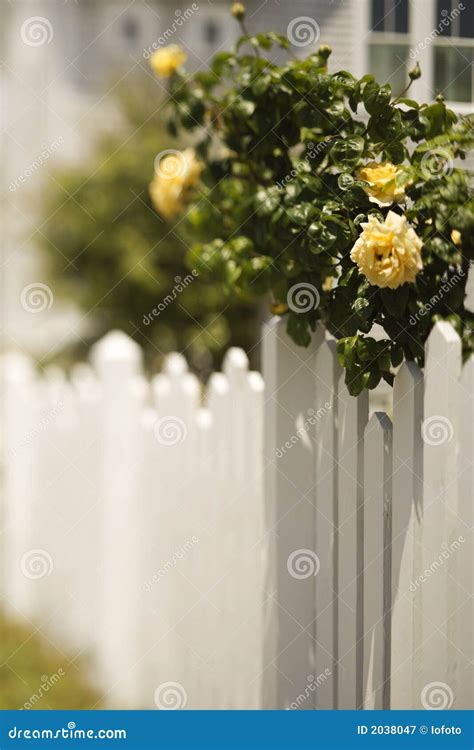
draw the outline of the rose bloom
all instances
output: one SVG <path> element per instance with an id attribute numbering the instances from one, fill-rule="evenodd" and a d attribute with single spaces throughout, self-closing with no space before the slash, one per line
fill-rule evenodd
<path id="1" fill-rule="evenodd" d="M 166 78 L 173 74 L 180 66 L 184 64 L 187 59 L 187 54 L 178 45 L 172 44 L 156 51 L 150 58 L 150 64 L 153 70 L 159 77 Z"/>
<path id="2" fill-rule="evenodd" d="M 196 159 L 194 149 L 189 148 L 181 152 L 173 152 L 155 161 L 155 175 L 149 188 L 152 201 L 159 213 L 167 220 L 171 220 L 177 217 L 184 209 L 188 199 L 190 191 L 198 181 L 204 165 Z"/>
<path id="3" fill-rule="evenodd" d="M 381 287 L 387 287 L 393 290 L 406 283 L 413 283 L 418 273 L 423 267 L 421 256 L 422 241 L 417 235 L 405 217 L 390 211 L 383 223 L 373 215 L 369 215 L 367 222 L 361 224 L 363 231 L 351 251 L 350 256 L 371 284 Z"/>
<path id="4" fill-rule="evenodd" d="M 458 229 L 453 229 L 451 232 L 451 239 L 453 243 L 458 247 L 461 243 L 461 234 Z"/>
<path id="5" fill-rule="evenodd" d="M 401 174 L 402 170 L 398 167 L 390 162 L 369 162 L 366 166 L 360 169 L 357 173 L 357 177 L 370 183 L 370 186 L 366 188 L 371 200 L 381 206 L 386 206 L 402 201 L 405 197 L 405 192 L 404 187 L 397 185 L 397 177 Z"/>

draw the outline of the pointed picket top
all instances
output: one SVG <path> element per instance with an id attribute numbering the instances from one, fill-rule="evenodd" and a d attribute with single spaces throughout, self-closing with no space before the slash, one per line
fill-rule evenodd
<path id="1" fill-rule="evenodd" d="M 31 358 L 23 352 L 10 350 L 6 352 L 0 359 L 0 378 L 2 378 L 7 382 L 30 382 L 34 377 L 35 373 L 35 369 Z"/>
<path id="2" fill-rule="evenodd" d="M 316 388 L 317 394 L 323 390 L 329 390 L 331 400 L 334 395 L 334 390 L 339 378 L 339 373 L 341 369 L 337 356 L 336 345 L 336 341 L 332 338 L 328 338 L 324 337 L 320 345 L 316 354 L 316 375 L 317 373 Z"/>
<path id="3" fill-rule="evenodd" d="M 446 321 L 438 321 L 431 331 L 426 343 L 425 348 L 426 358 L 427 362 L 434 362 L 440 365 L 445 358 L 454 356 L 461 357 L 461 341 L 459 336 L 451 324 Z"/>
<path id="4" fill-rule="evenodd" d="M 378 411 L 372 414 L 367 424 L 364 435 L 366 448 L 375 455 L 382 449 L 384 454 L 389 450 L 389 441 L 391 441 L 392 429 L 392 422 L 386 413 Z"/>
<path id="5" fill-rule="evenodd" d="M 188 373 L 188 367 L 186 359 L 182 354 L 175 352 L 166 355 L 163 368 L 163 373 L 173 380 L 177 380 L 187 373 Z"/>
<path id="6" fill-rule="evenodd" d="M 387 414 L 383 412 L 378 411 L 373 414 L 369 420 L 365 431 L 366 435 L 370 433 L 375 430 L 380 432 L 384 432 L 391 429 L 392 423 L 390 419 Z"/>
<path id="7" fill-rule="evenodd" d="M 419 367 L 413 361 L 405 361 L 401 366 L 395 377 L 393 395 L 394 409 L 405 397 L 410 395 L 412 389 L 416 387 L 419 383 L 423 381 L 423 375 Z"/>
<path id="8" fill-rule="evenodd" d="M 100 339 L 91 349 L 92 360 L 99 368 L 102 364 L 114 362 L 128 362 L 132 363 L 139 369 L 142 363 L 142 350 L 138 343 L 122 331 L 118 330 L 113 330 Z"/>
<path id="9" fill-rule="evenodd" d="M 247 376 L 247 382 L 249 386 L 250 391 L 254 393 L 263 393 L 265 390 L 265 384 L 262 376 L 259 372 L 255 371 L 250 371 Z"/>
<path id="10" fill-rule="evenodd" d="M 229 391 L 229 383 L 227 377 L 221 373 L 213 373 L 209 380 L 207 389 L 208 399 L 211 400 L 216 397 L 218 398 L 226 395 Z"/>
<path id="11" fill-rule="evenodd" d="M 241 349 L 237 347 L 231 347 L 227 352 L 224 358 L 223 365 L 223 372 L 228 378 L 230 382 L 243 382 L 248 372 L 249 361 L 245 352 Z"/>

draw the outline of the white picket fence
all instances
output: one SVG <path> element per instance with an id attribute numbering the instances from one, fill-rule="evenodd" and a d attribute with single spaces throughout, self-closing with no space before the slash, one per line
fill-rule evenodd
<path id="1" fill-rule="evenodd" d="M 347 394 L 333 341 L 320 328 L 308 350 L 294 346 L 284 332 L 284 321 L 271 321 L 263 335 L 264 382 L 258 373 L 248 371 L 247 356 L 237 348 L 228 351 L 222 373 L 213 374 L 204 392 L 180 355 L 169 355 L 163 372 L 149 381 L 144 377 L 140 347 L 123 334 L 113 331 L 95 346 L 90 365 L 76 365 L 68 379 L 56 368 L 40 376 L 29 361 L 15 352 L 4 356 L 0 371 L 3 408 L 2 587 L 4 607 L 10 616 L 29 621 L 64 653 L 66 669 L 83 662 L 108 706 L 175 708 L 372 708 L 469 707 L 472 701 L 472 531 L 473 376 L 472 361 L 461 370 L 460 338 L 447 323 L 438 324 L 429 338 L 424 376 L 414 364 L 403 365 L 396 377 L 391 415 L 370 412 L 367 392 L 355 399 Z"/>
<path id="2" fill-rule="evenodd" d="M 466 708 L 472 707 L 473 609 L 472 589 L 473 385 L 473 359 L 461 369 L 461 341 L 449 323 L 437 323 L 427 343 L 424 376 L 413 363 L 404 364 L 396 375 L 393 394 L 393 421 L 379 411 L 370 417 L 367 392 L 354 399 L 348 395 L 332 341 L 319 329 L 311 347 L 305 351 L 289 342 L 281 323 L 272 323 L 265 338 L 265 363 L 267 399 L 265 457 L 274 466 L 267 473 L 267 527 L 270 537 L 270 588 L 273 593 L 266 616 L 271 636 L 265 641 L 264 706 L 329 709 Z"/>

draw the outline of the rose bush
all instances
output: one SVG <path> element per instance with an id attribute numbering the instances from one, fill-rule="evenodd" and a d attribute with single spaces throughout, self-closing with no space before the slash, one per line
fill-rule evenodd
<path id="1" fill-rule="evenodd" d="M 245 26 L 243 5 L 236 3 L 234 15 L 242 23 L 243 34 L 234 51 L 216 54 L 209 70 L 189 76 L 177 66 L 169 77 L 170 105 L 169 132 L 190 131 L 196 139 L 196 158 L 204 165 L 199 184 L 179 193 L 180 210 L 184 212 L 193 238 L 197 239 L 189 261 L 201 273 L 219 273 L 231 295 L 272 295 L 271 311 L 286 317 L 288 333 L 298 344 L 307 345 L 319 319 L 338 340 L 339 359 L 346 370 L 346 382 L 352 394 L 375 387 L 382 377 L 392 383 L 394 368 L 407 358 L 423 365 L 424 343 L 436 320 L 448 319 L 462 338 L 465 356 L 473 349 L 472 314 L 464 306 L 467 273 L 473 253 L 474 205 L 467 174 L 456 165 L 473 143 L 473 121 L 449 110 L 440 95 L 432 104 L 420 104 L 404 95 L 393 98 L 389 84 L 379 85 L 371 74 L 357 79 L 347 71 L 328 71 L 329 48 L 324 45 L 304 59 L 291 58 L 280 66 L 265 56 L 276 46 L 289 50 L 288 38 L 272 32 L 250 36 Z M 157 209 L 167 198 L 157 194 L 155 178 L 153 192 Z M 382 338 L 369 335 L 375 323 L 386 333 Z M 410 81 L 420 76 L 417 67 L 410 74 Z"/>

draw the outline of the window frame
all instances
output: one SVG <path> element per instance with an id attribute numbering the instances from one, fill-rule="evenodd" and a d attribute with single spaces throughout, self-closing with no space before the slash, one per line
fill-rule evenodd
<path id="1" fill-rule="evenodd" d="M 437 14 L 437 0 L 431 0 L 431 4 L 425 4 L 426 13 L 418 13 L 413 4 L 409 1 L 408 10 L 408 32 L 373 30 L 373 0 L 367 0 L 366 18 L 368 27 L 366 49 L 366 68 L 368 69 L 370 50 L 373 45 L 407 45 L 410 50 L 417 50 L 425 39 L 429 38 L 438 27 L 439 21 Z M 422 49 L 423 54 L 418 53 L 415 57 L 410 56 L 408 62 L 414 63 L 422 57 L 423 78 L 419 81 L 415 81 L 413 85 L 414 94 L 419 91 L 423 100 L 427 98 L 427 88 L 430 92 L 431 99 L 435 97 L 435 61 L 436 47 L 464 47 L 471 50 L 474 46 L 474 38 L 439 34 L 434 36 Z M 446 100 L 450 107 L 461 113 L 471 113 L 474 100 L 474 68 L 471 73 L 471 101 L 462 102 L 451 100 Z"/>

